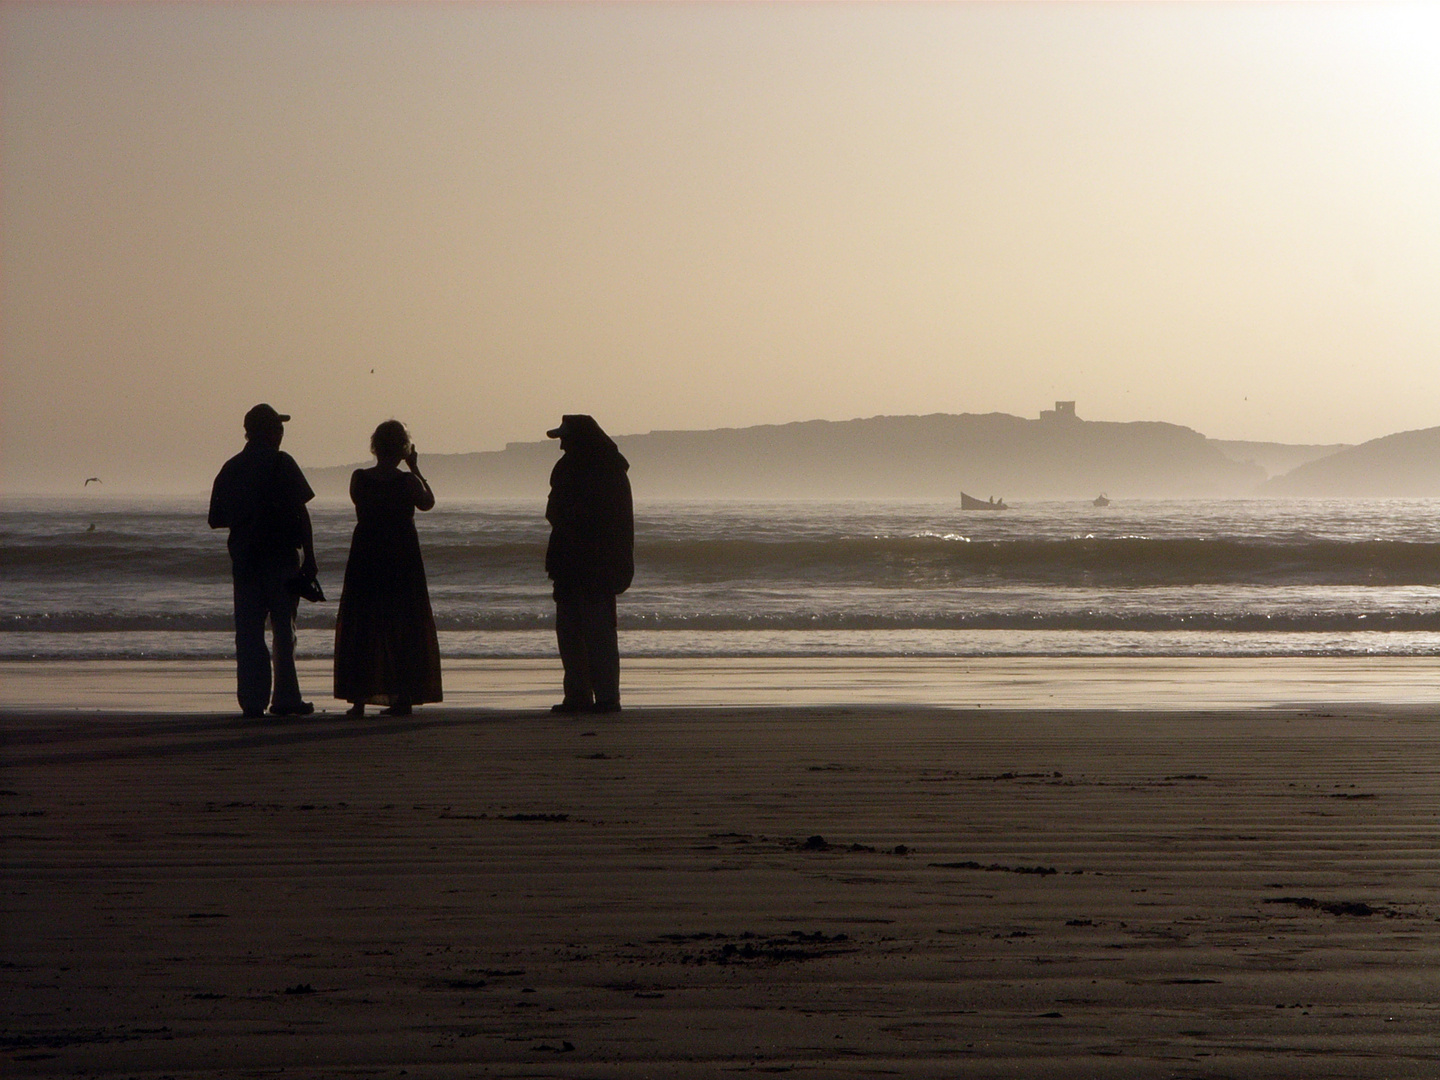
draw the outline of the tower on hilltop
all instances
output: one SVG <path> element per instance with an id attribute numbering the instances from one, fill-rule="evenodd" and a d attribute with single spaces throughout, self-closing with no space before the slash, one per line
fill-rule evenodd
<path id="1" fill-rule="evenodd" d="M 1076 408 L 1076 401 L 1056 401 L 1054 410 L 1041 410 L 1040 417 L 1041 421 L 1068 423 L 1077 421 Z"/>

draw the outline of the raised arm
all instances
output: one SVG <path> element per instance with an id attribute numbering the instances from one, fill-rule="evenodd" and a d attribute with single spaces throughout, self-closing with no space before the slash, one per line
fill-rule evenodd
<path id="1" fill-rule="evenodd" d="M 418 510 L 425 511 L 432 509 L 435 504 L 435 497 L 428 483 L 421 473 L 418 467 L 418 453 L 413 446 L 405 459 L 410 472 L 418 482 L 418 489 L 415 493 L 415 505 Z"/>

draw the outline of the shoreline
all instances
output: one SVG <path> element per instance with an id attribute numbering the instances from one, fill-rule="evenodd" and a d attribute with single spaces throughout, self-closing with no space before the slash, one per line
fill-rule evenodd
<path id="1" fill-rule="evenodd" d="M 627 709 L 793 706 L 913 706 L 955 709 L 1172 711 L 1344 707 L 1440 711 L 1440 664 L 1432 657 L 982 657 L 975 658 L 875 657 L 622 658 L 622 691 Z M 1 712 L 234 713 L 233 662 L 209 660 L 3 660 L 0 671 L 7 692 Z M 558 659 L 449 660 L 444 663 L 445 703 L 420 709 L 539 710 L 558 700 L 561 675 Z M 343 712 L 347 705 L 332 698 L 329 660 L 299 660 L 302 691 L 320 715 Z"/>

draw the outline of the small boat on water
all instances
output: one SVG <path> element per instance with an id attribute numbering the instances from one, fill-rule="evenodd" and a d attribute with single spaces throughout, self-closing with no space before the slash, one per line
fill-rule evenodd
<path id="1" fill-rule="evenodd" d="M 1004 510 L 1009 509 L 1002 499 L 997 500 L 993 495 L 986 501 L 971 496 L 961 491 L 961 510 Z"/>
<path id="2" fill-rule="evenodd" d="M 1092 505 L 1096 507 L 1105 507 L 1111 505 L 1111 501 L 1102 493 L 1095 498 L 1092 502 Z"/>

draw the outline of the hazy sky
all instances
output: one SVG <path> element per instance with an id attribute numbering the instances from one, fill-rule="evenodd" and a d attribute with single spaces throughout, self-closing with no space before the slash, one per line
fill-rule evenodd
<path id="1" fill-rule="evenodd" d="M 703 4 L 11 3 L 0 6 L 3 129 L 0 490 L 73 489 L 97 474 L 115 491 L 178 484 L 199 490 L 242 441 L 241 414 L 261 399 L 295 415 L 285 444 L 305 466 L 363 460 L 373 425 L 393 415 L 409 423 L 422 451 L 475 451 L 541 437 L 563 411 L 590 411 L 613 433 L 941 411 L 1034 414 L 1065 397 L 1088 419 L 1166 419 L 1217 437 L 1304 442 L 1354 441 L 1440 423 L 1440 6 L 1430 4 Z"/>

